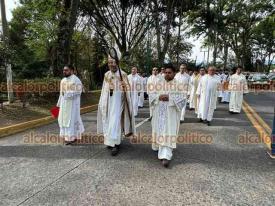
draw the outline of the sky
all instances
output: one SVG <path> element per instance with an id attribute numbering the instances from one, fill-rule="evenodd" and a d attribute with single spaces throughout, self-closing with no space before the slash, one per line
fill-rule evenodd
<path id="1" fill-rule="evenodd" d="M 201 51 L 202 39 L 196 40 L 196 38 L 190 38 L 188 41 L 194 45 L 193 49 L 192 50 L 192 54 L 190 58 L 193 59 L 197 59 L 197 63 L 201 63 L 203 61 L 204 57 L 204 53 L 202 52 Z M 18 0 L 5 0 L 6 4 L 6 6 L 7 20 L 10 21 L 12 17 L 12 10 L 18 6 L 19 5 Z M 210 60 L 212 55 L 210 53 Z M 203 50 L 205 50 L 204 48 Z M 207 57 L 207 54 L 206 55 Z"/>
<path id="2" fill-rule="evenodd" d="M 11 12 L 17 5 L 18 7 L 18 2 L 20 1 L 16 0 L 5 0 L 6 8 L 7 20 L 10 21 L 12 17 L 12 12 Z"/>

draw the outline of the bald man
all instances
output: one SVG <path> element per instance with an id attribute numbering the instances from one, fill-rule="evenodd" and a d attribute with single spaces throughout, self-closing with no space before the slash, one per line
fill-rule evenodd
<path id="1" fill-rule="evenodd" d="M 197 94 L 199 99 L 199 105 L 198 118 L 200 118 L 200 122 L 206 122 L 209 127 L 213 118 L 213 114 L 216 107 L 217 100 L 219 89 L 220 91 L 220 79 L 215 73 L 216 68 L 214 66 L 210 66 L 208 69 L 208 74 L 203 76 L 200 80 L 197 90 Z"/>

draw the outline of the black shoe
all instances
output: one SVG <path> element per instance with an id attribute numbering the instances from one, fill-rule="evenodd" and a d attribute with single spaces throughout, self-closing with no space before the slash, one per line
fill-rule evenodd
<path id="1" fill-rule="evenodd" d="M 207 125 L 210 126 L 211 126 L 211 122 L 209 121 L 207 121 Z"/>
<path id="2" fill-rule="evenodd" d="M 203 122 L 203 121 L 200 117 L 199 122 Z"/>
<path id="3" fill-rule="evenodd" d="M 65 141 L 65 145 L 71 145 L 77 142 L 77 139 L 76 139 L 72 141 Z"/>
<path id="4" fill-rule="evenodd" d="M 118 154 L 119 150 L 119 146 L 117 144 L 114 148 L 113 146 L 111 150 L 111 155 L 114 156 L 116 156 Z"/>
<path id="5" fill-rule="evenodd" d="M 184 123 L 184 120 L 182 120 L 181 119 L 180 124 Z"/>
<path id="6" fill-rule="evenodd" d="M 105 147 L 108 149 L 112 149 L 114 147 L 109 146 Z"/>
<path id="7" fill-rule="evenodd" d="M 163 159 L 162 161 L 162 165 L 166 168 L 170 167 L 169 166 L 169 163 L 170 161 L 166 159 Z"/>

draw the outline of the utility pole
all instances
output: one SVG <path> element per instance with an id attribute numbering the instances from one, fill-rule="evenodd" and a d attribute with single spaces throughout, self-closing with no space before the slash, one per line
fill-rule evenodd
<path id="1" fill-rule="evenodd" d="M 2 27 L 2 33 L 4 45 L 5 49 L 7 49 L 9 45 L 8 30 L 8 25 L 6 17 L 6 15 L 5 0 L 0 0 L 1 13 Z M 13 102 L 13 97 L 12 80 L 12 71 L 11 66 L 8 61 L 7 56 L 6 54 L 4 65 L 5 65 L 6 76 L 7 82 L 7 87 L 8 99 L 9 103 Z"/>

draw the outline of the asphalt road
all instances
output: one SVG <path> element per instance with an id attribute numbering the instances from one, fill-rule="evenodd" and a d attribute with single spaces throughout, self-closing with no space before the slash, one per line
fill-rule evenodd
<path id="1" fill-rule="evenodd" d="M 271 129 L 272 127 L 274 113 L 275 101 L 275 91 L 273 92 L 268 92 L 252 93 L 247 95 L 246 94 L 244 98 L 249 104 L 261 117 L 270 127 Z"/>
<path id="2" fill-rule="evenodd" d="M 187 111 L 185 121 L 180 127 L 180 137 L 189 137 L 179 144 L 174 152 L 174 158 L 168 169 L 162 167 L 156 155 L 151 149 L 150 144 L 132 144 L 128 139 L 124 140 L 119 155 L 115 157 L 111 157 L 108 150 L 101 144 L 81 144 L 73 146 L 65 146 L 60 143 L 26 143 L 26 139 L 32 133 L 41 135 L 49 133 L 58 135 L 58 127 L 56 123 L 0 139 L 0 205 L 34 205 L 156 205 L 275 205 L 275 162 L 266 153 L 266 145 L 262 143 L 248 144 L 241 140 L 248 136 L 257 137 L 257 132 L 244 113 L 233 115 L 228 114 L 228 104 L 219 104 L 215 113 L 212 127 L 198 122 L 193 111 Z M 248 95 L 244 97 L 269 125 L 272 112 L 268 109 L 270 102 L 274 104 L 274 96 L 266 94 Z M 138 126 L 137 131 L 144 135 L 150 135 L 151 131 L 150 122 L 144 121 L 149 115 L 148 107 L 144 107 L 141 111 L 136 121 Z M 86 133 L 94 134 L 96 130 L 96 111 L 82 116 L 85 124 Z M 202 142 L 206 136 L 212 141 L 206 144 Z M 194 142 L 189 142 L 193 134 L 193 138 Z M 201 143 L 197 142 L 199 136 Z"/>

